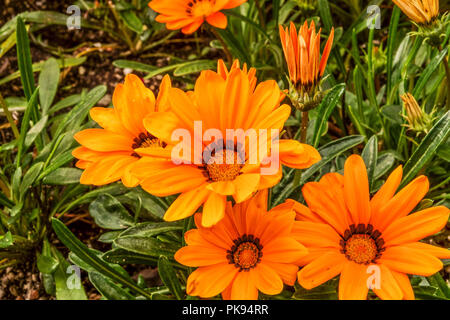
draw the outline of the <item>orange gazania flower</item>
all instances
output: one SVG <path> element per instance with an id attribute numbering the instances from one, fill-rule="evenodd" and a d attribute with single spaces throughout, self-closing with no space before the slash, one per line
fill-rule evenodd
<path id="1" fill-rule="evenodd" d="M 182 33 L 189 34 L 195 32 L 203 23 L 205 20 L 211 25 L 218 28 L 225 29 L 227 25 L 227 17 L 220 11 L 224 9 L 232 9 L 246 2 L 248 0 L 153 0 L 149 3 L 149 7 L 161 15 L 156 16 L 156 21 L 166 24 L 167 29 L 174 30 L 181 29 Z"/>
<path id="2" fill-rule="evenodd" d="M 339 287 L 339 299 L 366 299 L 369 284 L 375 294 L 382 299 L 414 299 L 414 294 L 407 274 L 429 276 L 439 271 L 444 266 L 438 258 L 450 258 L 450 251 L 418 241 L 441 230 L 447 223 L 450 210 L 443 206 L 433 207 L 409 214 L 427 193 L 429 186 L 428 179 L 424 176 L 418 177 L 396 193 L 402 178 L 402 167 L 400 166 L 391 174 L 378 192 L 370 199 L 366 168 L 361 156 L 353 155 L 346 160 L 343 176 L 337 173 L 326 174 L 319 182 L 306 183 L 302 191 L 308 207 L 298 204 L 296 208 L 300 221 L 293 227 L 293 232 L 298 240 L 307 247 L 310 253 L 298 263 L 306 266 L 298 272 L 298 281 L 305 289 L 311 289 L 340 274 Z"/>
<path id="3" fill-rule="evenodd" d="M 402 11 L 405 14 L 413 21 L 419 24 L 429 24 L 433 20 L 439 15 L 439 0 L 392 0 Z"/>
<path id="4" fill-rule="evenodd" d="M 161 156 L 160 161 L 148 160 L 144 157 L 132 172 L 141 179 L 141 186 L 148 192 L 157 196 L 166 196 L 181 193 L 168 209 L 164 217 L 167 222 L 182 219 L 192 215 L 203 203 L 203 213 L 202 220 L 203 226 L 212 226 L 224 216 L 227 196 L 233 196 L 237 203 L 247 200 L 256 191 L 271 187 L 280 181 L 282 174 L 281 165 L 275 165 L 275 174 L 261 174 L 261 168 L 267 166 L 262 163 L 264 156 L 259 158 L 253 163 L 249 150 L 250 144 L 247 138 L 245 148 L 235 139 L 228 141 L 221 141 L 214 138 L 206 142 L 195 137 L 195 123 L 201 123 L 203 132 L 214 130 L 221 134 L 222 139 L 226 139 L 228 129 L 247 131 L 254 129 L 258 146 L 266 139 L 261 132 L 266 131 L 270 140 L 271 130 L 281 130 L 291 111 L 288 105 L 280 105 L 283 95 L 275 81 L 269 80 L 257 85 L 254 68 L 248 71 L 245 65 L 241 71 L 237 60 L 229 72 L 221 59 L 218 64 L 218 72 L 208 70 L 202 72 L 195 85 L 194 91 L 186 93 L 176 88 L 170 89 L 168 97 L 170 111 L 151 114 L 144 119 L 144 125 L 150 133 L 174 144 L 179 143 L 172 140 L 172 135 L 176 130 L 185 129 L 193 139 L 190 145 L 192 158 L 186 163 L 173 163 L 170 147 L 160 153 L 153 150 L 142 150 L 143 154 L 151 156 Z M 317 150 L 310 146 L 297 141 L 279 139 L 279 163 L 295 168 L 307 168 L 321 159 Z M 211 148 L 215 145 L 221 145 L 212 155 Z M 204 153 L 210 151 L 211 157 L 206 159 Z M 274 146 L 267 140 L 268 150 Z M 196 146 L 201 148 L 200 152 L 196 152 Z"/>
<path id="5" fill-rule="evenodd" d="M 242 299 L 249 300 L 258 298 L 258 290 L 266 294 L 272 295 L 280 293 L 283 288 L 283 283 L 293 286 L 295 282 L 298 268 L 295 262 L 303 257 L 307 252 L 304 246 L 297 242 L 291 235 L 291 231 L 295 218 L 295 214 L 292 210 L 292 206 L 280 205 L 267 212 L 267 190 L 258 193 L 254 198 L 232 207 L 230 201 L 227 204 L 225 217 L 217 224 L 211 228 L 204 228 L 201 224 L 201 214 L 195 214 L 196 228 L 185 233 L 185 238 L 187 245 L 176 252 L 175 258 L 179 263 L 192 267 L 198 267 L 189 277 L 187 283 L 187 294 L 206 298 L 215 296 L 221 293 L 224 299 Z"/>
<path id="6" fill-rule="evenodd" d="M 297 89 L 310 94 L 315 90 L 318 83 L 324 72 L 332 47 L 334 36 L 334 27 L 332 30 L 320 58 L 320 44 L 321 28 L 317 34 L 313 20 L 308 28 L 307 20 L 297 33 L 295 25 L 291 22 L 290 27 L 285 29 L 280 25 L 279 28 L 281 41 L 285 57 L 288 67 L 290 79 L 292 83 Z"/>
<path id="7" fill-rule="evenodd" d="M 84 170 L 79 182 L 83 184 L 104 185 L 121 179 L 126 186 L 131 187 L 138 185 L 138 180 L 129 173 L 130 166 L 139 160 L 140 156 L 136 150 L 140 148 L 153 148 L 162 149 L 166 144 L 147 131 L 141 122 L 145 116 L 159 111 L 162 112 L 166 110 L 166 94 L 171 86 L 170 79 L 167 75 L 162 81 L 157 99 L 151 91 L 145 87 L 141 79 L 134 75 L 130 74 L 125 77 L 125 83 L 116 86 L 113 96 L 113 102 L 114 108 L 107 108 L 95 107 L 90 110 L 90 116 L 103 128 L 95 128 L 82 130 L 74 135 L 75 140 L 82 145 L 71 152 L 78 160 L 76 166 Z"/>

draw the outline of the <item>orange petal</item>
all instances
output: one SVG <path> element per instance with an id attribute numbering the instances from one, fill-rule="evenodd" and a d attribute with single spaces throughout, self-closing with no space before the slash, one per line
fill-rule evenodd
<path id="1" fill-rule="evenodd" d="M 403 299 L 406 300 L 415 300 L 415 297 L 414 292 L 412 288 L 410 280 L 408 276 L 408 275 L 391 270 L 390 269 L 391 273 L 392 274 L 403 293 Z"/>
<path id="2" fill-rule="evenodd" d="M 382 234 L 385 243 L 389 246 L 411 242 L 415 242 L 440 231 L 446 224 L 448 220 L 450 211 L 449 209 L 443 206 L 439 206 L 426 209 L 398 219 L 388 226 Z"/>
<path id="3" fill-rule="evenodd" d="M 347 261 L 344 255 L 335 250 L 329 249 L 328 248 L 328 252 L 324 253 L 301 269 L 298 273 L 298 281 L 302 287 L 309 290 L 318 286 L 322 284 L 340 274 L 344 265 Z"/>
<path id="4" fill-rule="evenodd" d="M 168 169 L 155 172 L 147 178 L 143 180 L 141 184 L 142 188 L 152 195 L 160 196 L 166 196 L 189 191 L 206 183 L 207 178 L 203 174 L 201 170 L 194 166 L 180 165 Z"/>
<path id="5" fill-rule="evenodd" d="M 206 20 L 209 24 L 213 26 L 221 29 L 225 29 L 227 25 L 227 20 L 226 16 L 222 13 L 221 12 L 217 12 L 207 17 Z"/>
<path id="6" fill-rule="evenodd" d="M 440 259 L 450 259 L 450 250 L 446 248 L 439 247 L 434 245 L 428 244 L 421 242 L 412 242 L 414 243 L 409 243 L 402 245 L 402 246 L 411 248 L 423 251 L 436 257 Z"/>
<path id="7" fill-rule="evenodd" d="M 380 269 L 379 278 L 379 288 L 374 287 L 372 289 L 379 298 L 383 300 L 401 300 L 403 297 L 403 292 L 398 284 L 391 271 L 386 266 L 381 264 L 376 266 Z"/>
<path id="8" fill-rule="evenodd" d="M 110 108 L 95 107 L 90 110 L 90 115 L 92 119 L 96 122 L 103 128 L 109 131 L 124 135 L 132 140 L 134 138 L 132 134 L 123 126 L 114 109 Z"/>
<path id="9" fill-rule="evenodd" d="M 249 272 L 239 272 L 234 280 L 231 292 L 231 300 L 258 300 L 258 291 L 255 284 L 250 277 Z"/>
<path id="10" fill-rule="evenodd" d="M 132 147 L 133 141 L 126 136 L 102 129 L 95 129 L 86 129 L 79 132 L 74 135 L 75 140 L 84 146 L 94 151 L 110 152 L 113 151 L 133 151 Z"/>
<path id="11" fill-rule="evenodd" d="M 214 225 L 222 219 L 225 213 L 226 196 L 220 195 L 216 193 L 211 193 L 205 202 L 203 206 L 202 225 L 205 227 L 210 227 Z"/>
<path id="12" fill-rule="evenodd" d="M 167 221 L 173 221 L 182 219 L 192 215 L 200 206 L 203 202 L 204 203 L 210 193 L 210 191 L 206 189 L 204 185 L 189 191 L 181 194 L 172 204 L 165 213 L 164 218 Z"/>
<path id="13" fill-rule="evenodd" d="M 366 300 L 368 291 L 367 280 L 369 276 L 366 271 L 367 271 L 368 266 L 363 264 L 358 264 L 351 261 L 347 261 L 343 266 L 339 282 L 339 291 L 338 289 L 339 300 Z"/>
<path id="14" fill-rule="evenodd" d="M 263 263 L 272 269 L 279 275 L 283 282 L 290 286 L 292 286 L 295 284 L 298 268 L 299 267 L 294 264 L 282 263 L 273 262 L 269 261 L 266 261 Z"/>
<path id="15" fill-rule="evenodd" d="M 371 213 L 371 223 L 378 226 L 379 221 L 383 217 L 380 215 L 380 211 L 381 207 L 390 201 L 394 195 L 397 189 L 401 182 L 402 176 L 402 166 L 399 166 L 391 173 L 386 181 L 376 194 L 372 198 L 370 201 Z"/>
<path id="16" fill-rule="evenodd" d="M 228 263 L 224 263 L 210 266 L 201 267 L 194 271 L 189 277 L 187 283 L 187 294 L 206 298 L 213 297 L 217 295 L 226 289 L 236 275 L 237 269 L 232 265 Z"/>
<path id="17" fill-rule="evenodd" d="M 237 176 L 233 182 L 236 190 L 234 196 L 235 202 L 239 203 L 248 199 L 253 193 L 257 191 L 260 179 L 260 174 L 242 174 Z"/>
<path id="18" fill-rule="evenodd" d="M 310 209 L 321 218 L 333 227 L 339 234 L 343 235 L 349 224 L 347 214 L 347 209 L 342 207 L 339 203 L 333 199 L 331 195 L 324 186 L 317 182 L 310 182 L 305 184 L 302 190 L 303 195 Z"/>
<path id="19" fill-rule="evenodd" d="M 280 237 L 274 239 L 268 243 L 263 244 L 263 254 L 262 261 L 268 261 L 282 263 L 293 263 L 299 260 L 303 256 L 307 254 L 307 249 L 297 241 L 290 237 Z M 263 239 L 260 240 L 263 241 Z"/>
<path id="20" fill-rule="evenodd" d="M 370 216 L 369 197 L 369 187 L 366 167 L 362 158 L 357 155 L 352 155 L 345 161 L 344 172 L 344 189 L 345 201 L 350 212 L 354 224 L 358 224 L 362 223 L 365 224 L 369 223 Z"/>
<path id="21" fill-rule="evenodd" d="M 429 186 L 428 179 L 424 176 L 420 176 L 415 179 L 400 191 L 390 200 L 384 203 L 379 210 L 378 215 L 373 218 L 375 224 L 381 232 L 397 219 L 405 216 L 411 212 L 422 199 L 428 191 Z"/>
<path id="22" fill-rule="evenodd" d="M 263 263 L 259 263 L 255 268 L 250 271 L 250 275 L 258 290 L 266 294 L 271 295 L 275 295 L 279 293 L 283 290 L 283 283 L 279 275 L 271 268 L 267 265 Z"/>
<path id="23" fill-rule="evenodd" d="M 207 189 L 215 192 L 221 195 L 233 195 L 236 191 L 235 185 L 234 185 L 232 181 L 218 181 L 216 182 L 210 183 L 207 185 Z"/>
<path id="24" fill-rule="evenodd" d="M 327 224 L 304 221 L 296 221 L 292 229 L 292 236 L 298 241 L 307 247 L 328 247 L 340 249 L 340 240 L 342 239 L 339 235 L 331 226 Z"/>
<path id="25" fill-rule="evenodd" d="M 390 269 L 398 272 L 417 275 L 429 276 L 439 271 L 443 266 L 442 262 L 437 258 L 427 252 L 405 246 L 396 246 L 387 248 L 380 258 L 380 263 L 385 265 Z"/>
<path id="26" fill-rule="evenodd" d="M 221 263 L 228 263 L 226 256 L 226 251 L 220 248 L 210 245 L 206 245 L 205 243 L 201 246 L 195 245 L 191 245 L 180 248 L 175 254 L 174 257 L 176 261 L 184 265 L 191 267 L 199 267 L 213 265 Z"/>
<path id="27" fill-rule="evenodd" d="M 194 32 L 200 27 L 204 20 L 202 19 L 198 19 L 196 20 L 195 20 L 191 23 L 182 28 L 181 31 L 185 34 L 190 34 Z"/>

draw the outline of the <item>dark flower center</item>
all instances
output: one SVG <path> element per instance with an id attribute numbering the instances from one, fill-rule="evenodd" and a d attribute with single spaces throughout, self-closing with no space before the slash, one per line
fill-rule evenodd
<path id="1" fill-rule="evenodd" d="M 139 136 L 133 139 L 134 143 L 132 144 L 132 148 L 134 149 L 152 147 L 163 147 L 163 149 L 166 145 L 166 143 L 160 140 L 151 134 L 147 132 L 148 133 L 140 133 Z M 135 152 L 131 155 L 140 158 L 140 156 Z"/>
<path id="2" fill-rule="evenodd" d="M 260 240 L 252 235 L 248 235 L 244 234 L 240 238 L 233 240 L 234 244 L 231 249 L 227 251 L 227 258 L 230 264 L 234 264 L 236 268 L 238 268 L 240 272 L 243 271 L 248 271 L 256 266 L 261 260 L 262 254 L 263 256 L 262 250 L 263 246 L 260 244 Z"/>
<path id="3" fill-rule="evenodd" d="M 366 264 L 375 263 L 375 261 L 381 257 L 381 253 L 386 250 L 384 246 L 385 242 L 383 238 L 381 238 L 381 232 L 374 229 L 372 225 L 358 224 L 356 227 L 353 223 L 344 233 L 343 239 L 340 240 L 341 252 L 350 260 L 360 264 Z"/>

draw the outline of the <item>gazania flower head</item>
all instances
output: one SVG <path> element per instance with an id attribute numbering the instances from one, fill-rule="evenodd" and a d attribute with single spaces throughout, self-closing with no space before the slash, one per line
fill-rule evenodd
<path id="1" fill-rule="evenodd" d="M 423 37 L 425 42 L 429 42 L 433 46 L 439 48 L 443 39 L 446 37 L 447 27 L 450 22 L 448 12 L 439 17 L 439 0 L 392 0 L 412 22 L 417 25 L 418 31 L 411 32 L 412 35 Z"/>
<path id="2" fill-rule="evenodd" d="M 407 274 L 429 276 L 439 271 L 444 266 L 439 259 L 450 258 L 449 250 L 424 243 L 420 240 L 441 230 L 448 221 L 450 210 L 443 206 L 432 207 L 409 214 L 428 192 L 429 184 L 425 176 L 418 177 L 396 193 L 402 178 L 402 166 L 398 167 L 388 178 L 385 183 L 370 200 L 367 174 L 364 162 L 360 156 L 353 155 L 346 159 L 343 176 L 337 173 L 326 174 L 319 182 L 306 183 L 302 191 L 308 207 L 298 204 L 296 208 L 300 221 L 293 227 L 293 232 L 298 240 L 307 247 L 310 253 L 298 263 L 304 266 L 298 273 L 298 281 L 305 289 L 311 289 L 339 275 L 339 299 L 366 299 L 370 285 L 374 293 L 382 299 L 414 299 L 414 294 Z"/>
<path id="3" fill-rule="evenodd" d="M 224 216 L 227 196 L 232 196 L 237 203 L 247 200 L 256 191 L 270 187 L 279 182 L 282 176 L 281 164 L 296 168 L 306 168 L 320 160 L 320 154 L 311 146 L 290 140 L 272 138 L 272 131 L 279 132 L 292 111 L 288 105 L 280 105 L 283 95 L 276 82 L 271 80 L 257 84 L 254 68 L 247 70 L 246 65 L 241 69 L 237 60 L 229 71 L 222 60 L 218 62 L 218 73 L 210 70 L 203 71 L 197 80 L 193 92 L 186 92 L 176 88 L 171 88 L 168 95 L 170 111 L 154 113 L 144 118 L 144 125 L 150 133 L 168 142 L 172 146 L 181 143 L 173 135 L 178 132 L 188 135 L 186 149 L 167 148 L 161 152 L 157 150 L 138 150 L 153 157 L 160 156 L 160 161 L 141 159 L 139 165 L 135 165 L 131 171 L 141 180 L 141 186 L 148 192 L 157 196 L 180 194 L 166 212 L 164 218 L 168 221 L 183 219 L 193 214 L 203 204 L 202 225 L 208 227 L 214 225 Z M 229 131 L 234 132 L 235 136 L 229 137 Z M 278 155 L 278 161 L 270 157 Z M 268 167 L 274 170 L 268 172 Z"/>
<path id="4" fill-rule="evenodd" d="M 279 294 L 283 288 L 283 284 L 294 285 L 298 268 L 295 262 L 305 256 L 307 250 L 291 236 L 291 231 L 295 218 L 295 214 L 292 210 L 292 206 L 280 205 L 267 212 L 267 190 L 259 192 L 254 198 L 231 207 L 231 202 L 227 203 L 225 217 L 217 224 L 211 228 L 202 227 L 202 214 L 195 214 L 196 228 L 185 233 L 185 238 L 187 245 L 176 252 L 175 258 L 179 263 L 192 267 L 198 267 L 189 277 L 187 283 L 187 294 L 202 297 L 212 297 L 221 293 L 224 299 L 242 299 L 249 300 L 258 298 L 258 290 L 269 295 Z"/>
<path id="5" fill-rule="evenodd" d="M 392 0 L 403 12 L 411 20 L 418 24 L 428 24 L 434 20 L 439 14 L 439 0 Z"/>
<path id="6" fill-rule="evenodd" d="M 433 120 L 432 116 L 424 112 L 417 102 L 415 98 L 410 93 L 406 93 L 401 96 L 406 112 L 406 116 L 405 117 L 408 123 L 407 127 L 417 133 L 423 133 L 427 134 L 432 125 Z"/>
<path id="7" fill-rule="evenodd" d="M 116 86 L 113 96 L 113 102 L 114 108 L 107 108 L 95 107 L 90 110 L 90 116 L 101 128 L 84 129 L 74 135 L 75 140 L 82 145 L 72 152 L 73 156 L 78 159 L 76 166 L 84 170 L 79 182 L 83 184 L 104 185 L 120 180 L 128 187 L 138 186 L 138 180 L 129 173 L 130 166 L 139 160 L 140 156 L 135 150 L 148 148 L 162 149 L 167 145 L 155 136 L 151 134 L 144 128 L 142 121 L 145 116 L 157 112 L 162 112 L 167 109 L 166 96 L 171 85 L 169 76 L 164 77 L 156 100 L 152 91 L 147 88 L 139 77 L 129 73 L 125 79 L 125 83 Z"/>
<path id="8" fill-rule="evenodd" d="M 227 25 L 227 17 L 220 11 L 224 9 L 232 9 L 246 2 L 247 0 L 169 0 L 153 0 L 149 2 L 149 7 L 160 14 L 156 17 L 156 21 L 166 24 L 167 29 L 174 30 L 181 29 L 182 33 L 189 34 L 195 32 L 203 23 L 205 20 L 211 25 L 221 29 L 225 29 Z"/>
<path id="9" fill-rule="evenodd" d="M 303 25 L 297 33 L 295 25 L 291 22 L 290 27 L 285 29 L 280 24 L 279 28 L 281 41 L 285 57 L 288 67 L 290 80 L 294 90 L 290 90 L 292 97 L 291 99 L 296 107 L 305 111 L 311 109 L 320 102 L 320 93 L 319 82 L 324 73 L 327 62 L 331 51 L 334 35 L 334 28 L 332 29 L 329 37 L 323 50 L 322 56 L 320 56 L 320 44 L 321 28 L 317 34 L 313 20 L 309 26 L 306 20 Z"/>

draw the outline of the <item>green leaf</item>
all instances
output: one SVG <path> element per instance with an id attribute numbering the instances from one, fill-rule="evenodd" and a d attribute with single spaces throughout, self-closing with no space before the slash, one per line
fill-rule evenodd
<path id="1" fill-rule="evenodd" d="M 328 285 L 321 285 L 321 286 L 308 290 L 301 288 L 297 289 L 293 296 L 294 299 L 301 300 L 338 300 L 338 296 L 335 287 Z"/>
<path id="2" fill-rule="evenodd" d="M 44 163 L 43 162 L 39 162 L 30 167 L 30 168 L 25 174 L 24 176 L 19 190 L 21 198 L 24 196 L 28 188 L 32 186 L 32 185 L 39 175 L 43 167 Z"/>
<path id="3" fill-rule="evenodd" d="M 81 102 L 72 109 L 65 117 L 58 127 L 53 137 L 58 137 L 62 132 L 66 132 L 77 128 L 83 121 L 86 117 L 90 109 L 106 94 L 107 90 L 106 86 L 102 85 L 99 85 L 88 92 Z"/>
<path id="4" fill-rule="evenodd" d="M 48 114 L 50 115 L 62 109 L 78 104 L 81 100 L 81 94 L 73 94 L 61 100 L 55 104 L 49 109 Z"/>
<path id="5" fill-rule="evenodd" d="M 99 242 L 107 243 L 111 243 L 123 232 L 120 230 L 118 231 L 112 231 L 106 232 L 100 235 L 98 239 Z"/>
<path id="6" fill-rule="evenodd" d="M 387 97 L 389 97 L 392 89 L 392 73 L 394 54 L 394 47 L 396 42 L 396 38 L 399 19 L 400 18 L 401 10 L 396 6 L 394 6 L 390 22 L 389 30 L 389 34 L 387 40 L 388 41 L 387 48 L 387 55 L 386 53 L 387 60 L 386 64 L 387 74 Z"/>
<path id="7" fill-rule="evenodd" d="M 149 73 L 154 71 L 158 68 L 157 67 L 139 62 L 134 61 L 130 60 L 114 60 L 113 65 L 119 68 L 128 68 L 134 70 L 134 71 L 147 72 Z"/>
<path id="8" fill-rule="evenodd" d="M 365 163 L 367 169 L 367 173 L 369 182 L 369 190 L 372 190 L 374 181 L 374 177 L 377 164 L 378 152 L 378 140 L 376 135 L 373 135 L 369 140 L 362 152 L 362 157 Z"/>
<path id="9" fill-rule="evenodd" d="M 0 237 L 0 248 L 3 249 L 7 248 L 13 245 L 13 239 L 12 235 L 10 231 L 7 232 L 7 233 L 1 236 Z"/>
<path id="10" fill-rule="evenodd" d="M 448 299 L 450 299 L 450 288 L 449 286 L 439 273 L 435 273 L 435 274 L 429 277 L 427 277 L 427 279 L 432 286 L 437 286 L 442 296 Z"/>
<path id="11" fill-rule="evenodd" d="M 140 254 L 133 252 L 128 251 L 120 248 L 116 248 L 111 250 L 104 253 L 102 257 L 105 261 L 112 263 L 121 264 L 143 264 L 153 266 L 157 265 L 158 258 Z"/>
<path id="12" fill-rule="evenodd" d="M 151 299 L 151 295 L 141 288 L 134 282 L 121 274 L 108 265 L 105 261 L 90 252 L 89 248 L 76 238 L 64 224 L 57 219 L 53 218 L 52 221 L 52 225 L 54 230 L 61 242 L 65 245 L 81 259 L 90 265 L 98 272 L 123 285 L 128 287 L 135 292 L 147 298 Z"/>
<path id="13" fill-rule="evenodd" d="M 22 179 L 22 168 L 20 167 L 18 167 L 15 171 L 13 175 L 11 185 L 12 197 L 17 200 L 19 199 L 20 191 L 19 191 L 21 179 Z"/>
<path id="14" fill-rule="evenodd" d="M 378 179 L 385 174 L 391 169 L 395 162 L 395 157 L 389 152 L 387 152 L 382 154 L 378 157 L 377 164 L 374 174 L 374 180 Z"/>
<path id="15" fill-rule="evenodd" d="M 178 300 L 182 300 L 184 296 L 179 279 L 178 278 L 174 269 L 169 261 L 166 256 L 161 256 L 158 261 L 158 271 L 162 281 L 167 286 L 170 291 Z"/>
<path id="16" fill-rule="evenodd" d="M 23 152 L 26 150 L 25 141 L 26 136 L 28 131 L 30 119 L 33 112 L 33 109 L 35 109 L 37 105 L 37 99 L 39 88 L 36 88 L 28 102 L 28 104 L 23 117 L 22 120 L 20 130 L 20 135 L 18 143 L 18 149 L 16 159 L 16 165 L 18 168 L 21 164 L 21 160 Z"/>
<path id="17" fill-rule="evenodd" d="M 57 259 L 58 265 L 56 269 L 53 274 L 54 279 L 55 283 L 56 295 L 57 300 L 87 300 L 87 296 L 81 283 L 81 280 L 77 271 L 76 266 L 72 266 L 67 262 L 62 254 L 55 248 L 51 247 L 52 251 L 52 255 Z"/>
<path id="18" fill-rule="evenodd" d="M 90 204 L 89 209 L 90 214 L 94 219 L 97 225 L 103 228 L 108 229 L 116 230 L 125 228 L 134 225 L 134 219 L 122 205 L 121 203 L 112 196 L 108 194 L 102 194 L 94 201 Z"/>
<path id="19" fill-rule="evenodd" d="M 72 149 L 58 155 L 52 160 L 50 165 L 44 169 L 42 173 L 39 177 L 38 180 L 40 180 L 47 176 L 51 173 L 69 162 L 73 159 L 72 153 Z"/>
<path id="20" fill-rule="evenodd" d="M 301 186 L 314 174 L 324 166 L 332 160 L 344 152 L 364 142 L 364 136 L 356 135 L 348 136 L 333 141 L 319 148 L 318 150 L 322 157 L 320 161 L 316 163 L 302 173 Z"/>
<path id="21" fill-rule="evenodd" d="M 42 110 L 42 114 L 46 115 L 55 97 L 57 90 L 59 79 L 60 74 L 58 62 L 55 58 L 49 58 L 44 64 L 41 72 L 39 77 L 39 81 L 40 91 L 39 90 L 40 103 Z"/>
<path id="22" fill-rule="evenodd" d="M 59 168 L 45 176 L 43 179 L 43 183 L 49 185 L 65 185 L 70 184 L 79 183 L 81 174 L 82 174 L 82 170 L 76 168 L 62 167 L 64 168 Z"/>
<path id="23" fill-rule="evenodd" d="M 93 271 L 88 273 L 89 279 L 96 289 L 100 292 L 102 296 L 108 300 L 133 300 L 136 298 L 109 279 L 98 272 Z"/>
<path id="24" fill-rule="evenodd" d="M 442 142 L 446 140 L 450 132 L 450 111 L 447 111 L 435 124 L 427 135 L 423 139 L 412 155 L 406 163 L 403 169 L 403 179 L 400 187 L 404 186 L 415 177 L 422 168 L 435 154 L 436 150 Z"/>
<path id="25" fill-rule="evenodd" d="M 81 64 L 85 62 L 87 58 L 85 57 L 81 57 L 77 58 L 73 57 L 67 57 L 69 58 L 59 59 L 57 60 L 60 68 L 64 68 L 76 66 Z M 1 79 L 0 80 L 0 85 L 1 85 L 8 82 L 13 80 L 19 78 L 21 75 L 19 71 L 17 71 Z M 44 62 L 37 62 L 39 63 L 34 63 L 32 66 L 32 70 L 33 72 L 37 72 L 41 71 L 44 64 Z"/>
<path id="26" fill-rule="evenodd" d="M 345 90 L 345 84 L 338 84 L 330 90 L 320 104 L 318 108 L 318 115 L 319 115 L 314 124 L 314 128 L 313 132 L 312 143 L 311 143 L 316 149 L 319 144 L 321 136 L 325 133 L 328 119 L 336 106 Z"/>
<path id="27" fill-rule="evenodd" d="M 35 86 L 32 67 L 32 61 L 31 57 L 29 41 L 27 31 L 23 20 L 19 17 L 17 20 L 16 32 L 17 38 L 17 52 L 18 64 L 20 72 L 23 89 L 25 95 L 28 101 L 35 90 Z"/>
<path id="28" fill-rule="evenodd" d="M 171 231 L 183 230 L 183 226 L 181 223 L 167 222 L 145 222 L 136 225 L 127 229 L 120 234 L 121 237 L 127 236 L 148 237 Z"/>
<path id="29" fill-rule="evenodd" d="M 38 135 L 44 130 L 48 120 L 48 115 L 45 115 L 31 128 L 30 129 L 26 135 L 25 140 L 25 149 L 28 149 L 32 144 L 35 140 Z"/>
<path id="30" fill-rule="evenodd" d="M 135 14 L 132 10 L 121 10 L 123 11 L 119 11 L 119 14 L 125 23 L 126 26 L 131 30 L 139 34 L 141 34 L 143 30 L 143 25 L 141 21 Z"/>
<path id="31" fill-rule="evenodd" d="M 139 237 L 130 236 L 126 237 L 120 237 L 113 242 L 116 246 L 126 250 L 140 254 L 151 256 L 158 257 L 162 255 L 172 258 L 177 248 L 174 248 L 174 246 L 151 237 Z"/>
<path id="32" fill-rule="evenodd" d="M 40 272 L 47 274 L 51 274 L 55 271 L 59 264 L 58 260 L 52 257 L 53 256 L 49 256 L 42 254 L 38 257 L 37 262 L 37 266 Z"/>
<path id="33" fill-rule="evenodd" d="M 209 60 L 195 60 L 197 61 L 188 62 L 181 65 L 174 70 L 173 75 L 176 76 L 184 76 L 190 74 L 199 72 L 204 70 L 208 70 L 215 69 L 217 64 L 215 61 Z"/>
<path id="34" fill-rule="evenodd" d="M 435 71 L 439 66 L 444 58 L 447 54 L 448 50 L 448 48 L 446 48 L 440 52 L 433 58 L 422 73 L 417 82 L 412 93 L 412 94 L 417 100 L 420 98 L 419 94 L 423 94 L 425 85 L 427 84 L 430 78 L 435 72 Z"/>

